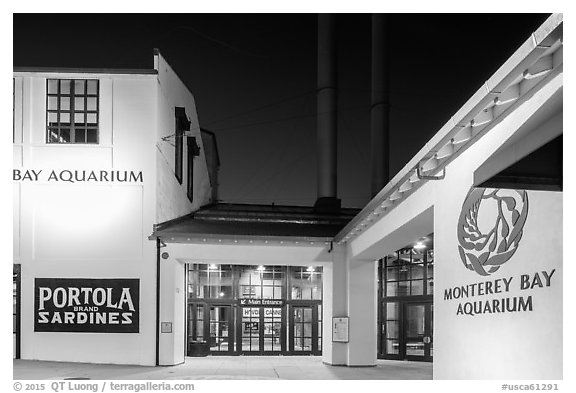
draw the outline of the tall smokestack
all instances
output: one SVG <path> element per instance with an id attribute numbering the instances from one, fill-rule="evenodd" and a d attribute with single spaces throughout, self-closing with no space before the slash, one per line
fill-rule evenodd
<path id="1" fill-rule="evenodd" d="M 322 212 L 338 211 L 340 207 L 340 200 L 336 199 L 337 191 L 337 84 L 335 15 L 325 14 L 318 14 L 318 65 L 317 88 L 317 199 L 315 206 L 316 210 Z"/>
<path id="2" fill-rule="evenodd" d="M 390 107 L 389 100 L 389 61 L 387 16 L 383 14 L 372 14 L 372 80 L 371 103 L 370 118 L 371 116 L 371 158 L 372 172 L 371 191 L 373 197 L 389 182 L 389 111 Z"/>

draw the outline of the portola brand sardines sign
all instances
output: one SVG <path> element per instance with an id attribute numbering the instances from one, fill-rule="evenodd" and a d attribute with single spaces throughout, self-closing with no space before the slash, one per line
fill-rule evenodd
<path id="1" fill-rule="evenodd" d="M 110 333 L 139 333 L 139 292 L 140 286 L 139 279 L 92 279 L 70 278 L 35 278 L 35 287 L 34 332 L 87 332 Z"/>

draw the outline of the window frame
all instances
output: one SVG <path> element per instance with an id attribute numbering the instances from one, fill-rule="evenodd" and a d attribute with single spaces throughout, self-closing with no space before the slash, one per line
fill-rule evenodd
<path id="1" fill-rule="evenodd" d="M 187 140 L 187 196 L 190 202 L 193 203 L 194 197 L 193 193 L 194 189 L 194 156 L 195 158 L 194 149 L 195 139 L 192 137 L 188 137 Z"/>
<path id="2" fill-rule="evenodd" d="M 92 78 L 85 79 L 75 78 L 46 78 L 46 143 L 52 145 L 100 145 L 100 80 Z M 53 140 L 52 134 L 55 130 L 59 139 L 61 139 L 61 131 L 66 128 L 69 132 L 69 141 Z M 66 94 L 61 91 L 62 81 L 70 81 L 70 91 Z M 65 110 L 61 108 L 62 97 L 69 98 L 69 108 Z M 84 141 L 76 141 L 76 134 L 78 130 L 84 130 Z M 89 82 L 96 82 L 96 89 L 95 93 L 89 93 L 88 88 Z M 84 119 L 83 125 L 77 125 L 75 118 L 77 114 L 82 114 Z M 83 98 L 83 109 L 76 109 L 76 98 Z M 83 82 L 83 93 L 76 93 L 76 86 L 78 81 Z M 95 98 L 95 109 L 88 109 L 89 98 Z M 52 81 L 56 81 L 57 86 L 56 93 L 50 91 L 50 84 Z M 69 114 L 69 122 L 65 123 L 60 120 L 63 113 Z M 49 102 L 53 96 L 56 100 L 56 109 L 50 108 Z M 51 125 L 50 118 L 51 113 L 56 113 L 56 125 Z M 88 115 L 96 115 L 95 123 L 88 123 Z M 95 141 L 89 141 L 89 131 L 95 132 Z"/>

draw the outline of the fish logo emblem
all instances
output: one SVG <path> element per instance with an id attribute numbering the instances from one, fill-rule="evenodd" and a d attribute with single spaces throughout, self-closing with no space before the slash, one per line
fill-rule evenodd
<path id="1" fill-rule="evenodd" d="M 515 254 L 523 234 L 523 230 L 528 214 L 528 196 L 526 190 L 490 189 L 472 187 L 463 204 L 458 223 L 458 231 L 457 235 L 459 243 L 458 247 L 461 260 L 466 268 L 473 271 L 482 276 L 487 276 L 495 272 Z M 479 228 L 479 217 L 484 214 L 495 215 L 496 219 L 492 228 L 484 234 Z M 496 203 L 488 203 L 491 199 Z"/>

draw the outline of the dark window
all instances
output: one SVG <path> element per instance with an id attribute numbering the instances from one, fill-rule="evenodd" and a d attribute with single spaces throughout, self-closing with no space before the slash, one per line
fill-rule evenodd
<path id="1" fill-rule="evenodd" d="M 194 148 L 196 144 L 195 139 L 191 137 L 187 139 L 187 195 L 190 202 L 193 202 L 193 196 L 194 166 L 194 154 L 195 150 Z"/>
<path id="2" fill-rule="evenodd" d="M 182 177 L 183 155 L 183 140 L 185 131 L 190 131 L 190 122 L 187 117 L 185 112 L 185 108 L 181 107 L 175 107 L 175 175 L 179 183 L 182 184 Z"/>
<path id="3" fill-rule="evenodd" d="M 21 264 L 14 264 L 13 267 L 13 333 L 16 345 L 14 356 L 16 359 L 20 359 L 20 334 L 21 329 L 20 322 L 20 317 L 21 311 L 20 307 L 21 301 L 20 297 L 21 274 Z"/>
<path id="4" fill-rule="evenodd" d="M 65 79 L 47 79 L 47 100 L 46 104 L 47 112 L 47 143 L 97 144 L 99 140 L 99 80 Z"/>

